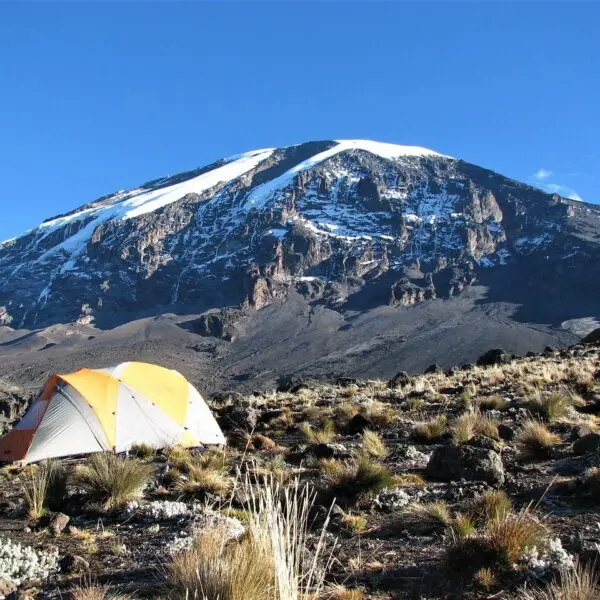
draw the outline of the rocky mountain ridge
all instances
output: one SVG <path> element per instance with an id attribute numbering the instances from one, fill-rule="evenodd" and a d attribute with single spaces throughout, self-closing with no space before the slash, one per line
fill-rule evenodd
<path id="1" fill-rule="evenodd" d="M 452 297 L 500 267 L 518 272 L 530 286 L 553 293 L 555 289 L 596 304 L 600 299 L 597 283 L 599 208 L 546 193 L 471 164 L 421 148 L 357 140 L 312 142 L 279 149 L 257 150 L 225 159 L 201 169 L 153 181 L 131 191 L 116 193 L 49 220 L 21 236 L 0 244 L 0 324 L 14 328 L 38 328 L 57 323 L 76 322 L 106 327 L 144 315 L 165 312 L 197 314 L 217 308 L 260 309 L 295 290 L 311 305 L 322 305 L 337 311 L 364 310 L 379 306 L 406 307 L 432 299 Z M 223 322 L 201 323 L 207 334 L 223 337 Z M 563 319 L 596 316 L 577 309 L 564 311 Z M 236 317 L 229 309 L 224 320 Z"/>

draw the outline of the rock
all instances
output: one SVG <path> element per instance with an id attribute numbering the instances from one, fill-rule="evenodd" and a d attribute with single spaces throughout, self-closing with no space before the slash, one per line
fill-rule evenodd
<path id="1" fill-rule="evenodd" d="M 66 554 L 60 561 L 59 565 L 62 573 L 71 575 L 76 574 L 80 574 L 88 572 L 90 568 L 89 562 L 81 556 L 74 554 Z"/>
<path id="2" fill-rule="evenodd" d="M 372 422 L 362 414 L 358 413 L 350 420 L 347 426 L 346 430 L 349 435 L 353 435 L 362 433 L 366 429 L 373 429 L 374 427 Z"/>
<path id="3" fill-rule="evenodd" d="M 220 421 L 223 428 L 229 430 L 238 428 L 248 432 L 255 430 L 257 422 L 257 414 L 256 409 L 249 407 L 242 407 L 228 406 L 220 412 Z"/>
<path id="4" fill-rule="evenodd" d="M 597 344 L 600 340 L 600 328 L 598 328 L 587 334 L 583 339 L 582 337 L 581 343 L 590 344 Z"/>
<path id="5" fill-rule="evenodd" d="M 336 385 L 340 386 L 341 387 L 347 387 L 351 385 L 355 385 L 358 384 L 359 380 L 355 378 L 349 377 L 339 377 L 336 381 Z"/>
<path id="6" fill-rule="evenodd" d="M 313 444 L 306 449 L 304 453 L 305 456 L 311 456 L 317 459 L 343 458 L 347 458 L 350 454 L 346 448 L 346 447 L 341 444 L 330 444 L 321 443 L 317 444 Z"/>
<path id="7" fill-rule="evenodd" d="M 491 366 L 500 364 L 504 364 L 510 361 L 509 355 L 502 349 L 497 348 L 495 349 L 491 349 L 479 357 L 476 363 L 479 366 Z"/>
<path id="8" fill-rule="evenodd" d="M 443 373 L 443 369 L 436 363 L 429 365 L 424 371 L 425 374 L 442 373 Z"/>
<path id="9" fill-rule="evenodd" d="M 502 452 L 502 447 L 497 441 L 492 438 L 480 434 L 476 435 L 467 442 L 467 445 L 480 448 L 492 450 L 498 453 Z"/>
<path id="10" fill-rule="evenodd" d="M 578 456 L 592 452 L 600 451 L 600 434 L 596 433 L 590 433 L 578 439 L 573 443 L 573 453 Z"/>
<path id="11" fill-rule="evenodd" d="M 3 598 L 16 591 L 17 587 L 14 583 L 0 576 L 0 597 Z"/>
<path id="12" fill-rule="evenodd" d="M 240 309 L 226 308 L 220 310 L 202 315 L 200 318 L 188 325 L 194 332 L 205 337 L 213 337 L 231 342 L 234 338 L 236 323 L 243 318 L 244 314 Z"/>
<path id="13" fill-rule="evenodd" d="M 593 432 L 591 428 L 585 425 L 578 425 L 573 427 L 570 433 L 569 440 L 570 442 L 574 442 L 587 435 Z"/>
<path id="14" fill-rule="evenodd" d="M 399 371 L 393 378 L 389 380 L 387 384 L 388 388 L 394 388 L 406 385 L 411 382 L 411 378 L 406 371 Z"/>
<path id="15" fill-rule="evenodd" d="M 54 513 L 51 518 L 48 526 L 52 533 L 56 536 L 60 535 L 67 525 L 69 523 L 70 517 L 63 513 Z"/>
<path id="16" fill-rule="evenodd" d="M 276 391 L 281 392 L 295 393 L 303 387 L 305 386 L 305 382 L 301 377 L 294 375 L 287 374 L 289 375 L 282 375 L 277 378 L 277 386 Z"/>
<path id="17" fill-rule="evenodd" d="M 507 441 L 511 441 L 515 438 L 516 434 L 516 428 L 512 426 L 504 424 L 500 424 L 498 427 L 498 433 L 501 439 Z"/>
<path id="18" fill-rule="evenodd" d="M 500 455 L 493 450 L 463 445 L 457 447 L 451 446 L 442 446 L 436 449 L 430 459 L 425 472 L 427 476 L 443 481 L 452 481 L 462 479 L 473 481 L 481 480 L 491 484 L 502 484 L 504 480 L 504 469 Z"/>

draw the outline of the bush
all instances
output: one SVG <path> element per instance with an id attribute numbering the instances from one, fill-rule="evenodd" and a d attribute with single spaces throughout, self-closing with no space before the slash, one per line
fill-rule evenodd
<path id="1" fill-rule="evenodd" d="M 523 458 L 527 459 L 544 458 L 548 457 L 553 446 L 561 441 L 560 437 L 550 432 L 546 426 L 542 423 L 533 419 L 529 419 L 524 421 L 516 435 L 515 442 Z"/>
<path id="2" fill-rule="evenodd" d="M 31 465 L 23 475 L 24 481 L 22 488 L 24 493 L 29 518 L 38 519 L 44 515 L 46 509 L 57 510 L 61 508 L 67 493 L 67 473 L 63 466 L 55 460 L 48 460 L 36 465 Z"/>
<path id="3" fill-rule="evenodd" d="M 331 442 L 335 435 L 335 430 L 331 421 L 326 421 L 322 427 L 314 430 L 307 421 L 300 424 L 299 429 L 306 442 L 314 444 L 323 443 L 327 444 Z"/>
<path id="4" fill-rule="evenodd" d="M 150 459 L 153 455 L 153 448 L 149 444 L 145 443 L 137 443 L 132 446 L 130 450 L 130 454 L 135 457 L 144 460 Z"/>
<path id="5" fill-rule="evenodd" d="M 521 588 L 519 591 L 519 598 L 523 600 L 600 600 L 600 577 L 598 572 L 594 566 L 589 566 L 577 565 L 575 569 L 562 570 L 558 579 L 553 580 L 546 588 L 535 587 L 532 589 Z"/>
<path id="6" fill-rule="evenodd" d="M 500 490 L 493 490 L 485 492 L 474 499 L 469 512 L 476 523 L 482 526 L 491 521 L 504 519 L 512 510 L 512 505 L 510 499 L 504 491 Z"/>
<path id="7" fill-rule="evenodd" d="M 428 421 L 416 424 L 413 430 L 412 435 L 415 440 L 422 442 L 432 442 L 438 440 L 445 434 L 447 421 L 446 417 L 441 415 Z"/>
<path id="8" fill-rule="evenodd" d="M 123 458 L 109 452 L 101 452 L 90 456 L 84 464 L 77 467 L 73 476 L 73 485 L 83 489 L 88 500 L 101 505 L 104 510 L 115 510 L 121 508 L 129 501 L 141 496 L 143 489 L 149 481 L 153 473 L 153 467 L 134 459 Z"/>
<path id="9" fill-rule="evenodd" d="M 364 430 L 362 437 L 362 450 L 368 455 L 374 457 L 384 457 L 388 455 L 388 451 L 381 438 L 376 432 L 369 430 Z"/>
<path id="10" fill-rule="evenodd" d="M 416 502 L 412 502 L 400 509 L 394 518 L 393 527 L 395 529 L 405 530 L 417 535 L 424 535 L 436 532 L 441 532 L 451 525 L 452 519 L 450 512 L 446 503 L 440 501 L 422 503 Z"/>
<path id="11" fill-rule="evenodd" d="M 374 462 L 366 456 L 361 456 L 358 460 L 342 461 L 333 460 L 321 461 L 322 476 L 327 488 L 327 492 L 337 498 L 340 503 L 353 504 L 363 498 L 371 496 L 388 487 L 394 483 L 394 476 L 385 466 Z"/>

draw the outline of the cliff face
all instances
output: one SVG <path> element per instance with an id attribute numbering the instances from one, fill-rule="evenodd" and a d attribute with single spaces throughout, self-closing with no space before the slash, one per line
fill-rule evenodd
<path id="1" fill-rule="evenodd" d="M 20 237 L 0 244 L 0 325 L 34 328 L 61 322 L 107 324 L 126 321 L 142 313 L 173 311 L 197 312 L 230 306 L 260 309 L 294 289 L 311 302 L 342 310 L 347 307 L 367 308 L 383 304 L 400 307 L 456 295 L 473 282 L 499 268 L 517 268 L 532 285 L 555 289 L 568 286 L 571 293 L 599 294 L 596 288 L 599 249 L 597 235 L 600 213 L 596 207 L 553 196 L 468 163 L 423 149 L 356 140 L 313 142 L 288 148 L 259 150 L 219 161 L 205 168 L 151 182 L 135 190 L 113 194 L 49 220 Z"/>

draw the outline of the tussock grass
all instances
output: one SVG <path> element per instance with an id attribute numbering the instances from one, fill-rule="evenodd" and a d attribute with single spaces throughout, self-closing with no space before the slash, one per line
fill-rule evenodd
<path id="1" fill-rule="evenodd" d="M 600 600 L 600 577 L 598 572 L 594 566 L 578 564 L 575 569 L 563 570 L 560 572 L 559 577 L 554 579 L 546 588 L 538 587 L 534 587 L 530 589 L 522 588 L 518 590 L 519 598 L 523 600 Z"/>
<path id="2" fill-rule="evenodd" d="M 22 488 L 29 518 L 34 519 L 39 519 L 45 514 L 47 509 L 54 510 L 60 508 L 66 496 L 67 486 L 67 473 L 63 466 L 55 460 L 48 460 L 33 466 L 24 473 Z"/>
<path id="3" fill-rule="evenodd" d="M 153 448 L 149 444 L 145 443 L 137 443 L 132 446 L 130 450 L 131 455 L 142 460 L 146 460 L 150 459 L 153 455 Z"/>
<path id="4" fill-rule="evenodd" d="M 476 530 L 475 525 L 472 519 L 469 515 L 458 513 L 450 523 L 449 526 L 454 535 L 458 538 L 465 538 L 470 537 L 474 535 Z"/>
<path id="5" fill-rule="evenodd" d="M 539 391 L 529 396 L 526 403 L 528 408 L 546 422 L 553 422 L 567 418 L 570 414 L 576 402 L 576 397 L 567 390 L 563 390 L 547 393 Z"/>
<path id="6" fill-rule="evenodd" d="M 499 439 L 498 428 L 498 421 L 477 410 L 472 411 L 463 413 L 460 415 L 449 424 L 449 430 L 451 435 L 452 441 L 455 445 L 466 443 L 476 435 L 479 434 L 495 439 Z"/>
<path id="7" fill-rule="evenodd" d="M 398 486 L 417 486 L 421 487 L 426 485 L 426 482 L 420 475 L 411 473 L 394 475 L 394 484 Z"/>
<path id="8" fill-rule="evenodd" d="M 424 535 L 436 532 L 442 532 L 452 524 L 452 517 L 446 502 L 437 501 L 439 502 L 412 502 L 399 510 L 394 519 L 393 524 L 393 529 L 405 530 L 417 535 Z"/>
<path id="9" fill-rule="evenodd" d="M 585 474 L 583 484 L 585 489 L 590 495 L 592 500 L 597 503 L 600 503 L 600 467 L 594 467 L 587 470 Z"/>
<path id="10" fill-rule="evenodd" d="M 70 591 L 70 596 L 71 600 L 132 600 L 132 596 L 114 591 L 108 585 L 101 585 L 89 582 L 73 588 Z"/>
<path id="11" fill-rule="evenodd" d="M 196 598 L 200 600 L 261 600 L 274 597 L 275 577 L 275 568 L 268 547 L 263 546 L 263 539 L 248 535 L 240 541 L 225 545 L 223 532 L 217 528 L 203 531 L 195 538 L 191 547 L 175 555 L 166 567 L 165 577 L 174 597 L 179 598 Z"/>
<path id="12" fill-rule="evenodd" d="M 396 415 L 393 409 L 388 405 L 382 402 L 375 400 L 373 400 L 364 407 L 362 411 L 363 415 L 373 423 L 374 425 L 382 427 L 392 424 L 396 419 Z"/>
<path id="13" fill-rule="evenodd" d="M 415 424 L 412 432 L 412 436 L 415 440 L 426 443 L 438 440 L 445 434 L 446 430 L 447 420 L 445 416 L 440 415 L 430 420 Z"/>
<path id="14" fill-rule="evenodd" d="M 314 444 L 324 443 L 326 444 L 331 442 L 335 435 L 334 427 L 332 421 L 326 421 L 322 427 L 315 429 L 306 421 L 300 424 L 299 429 L 300 432 L 306 442 Z"/>
<path id="15" fill-rule="evenodd" d="M 388 451 L 380 436 L 376 432 L 369 430 L 365 430 L 362 435 L 362 451 L 368 455 L 374 457 L 385 457 L 388 455 Z"/>
<path id="16" fill-rule="evenodd" d="M 480 410 L 496 410 L 501 411 L 506 409 L 507 403 L 503 397 L 498 394 L 493 395 L 488 397 L 481 398 L 477 403 Z"/>
<path id="17" fill-rule="evenodd" d="M 356 588 L 352 589 L 342 585 L 332 584 L 325 588 L 322 594 L 318 598 L 318 600 L 365 600 L 366 596 L 362 590 Z"/>
<path id="18" fill-rule="evenodd" d="M 134 459 L 123 458 L 108 452 L 101 452 L 90 456 L 83 465 L 78 466 L 73 475 L 73 484 L 77 487 L 83 489 L 88 500 L 101 505 L 104 510 L 115 510 L 121 508 L 129 501 L 139 497 L 153 474 L 153 467 Z"/>
<path id="19" fill-rule="evenodd" d="M 188 468 L 187 478 L 182 478 L 176 481 L 175 485 L 175 489 L 183 499 L 188 500 L 203 498 L 209 493 L 219 496 L 225 495 L 229 490 L 231 486 L 231 478 L 226 475 L 218 468 L 206 467 L 201 467 L 193 465 Z"/>
<path id="20" fill-rule="evenodd" d="M 402 409 L 409 411 L 417 411 L 421 409 L 425 401 L 421 398 L 415 397 L 411 397 L 407 399 L 402 403 Z"/>
<path id="21" fill-rule="evenodd" d="M 545 458 L 548 457 L 552 448 L 561 441 L 560 437 L 549 431 L 547 427 L 542 423 L 534 419 L 528 419 L 522 423 L 515 439 L 515 443 L 521 454 L 522 458 L 527 459 Z"/>
<path id="22" fill-rule="evenodd" d="M 353 504 L 363 498 L 371 496 L 394 484 L 394 477 L 387 467 L 372 461 L 371 459 L 363 455 L 356 460 L 340 461 L 332 459 L 320 461 L 320 466 L 323 480 L 326 486 L 327 492 L 337 498 L 339 503 L 346 503 Z"/>
<path id="23" fill-rule="evenodd" d="M 480 587 L 487 591 L 490 590 L 498 585 L 498 579 L 495 573 L 492 569 L 488 568 L 482 568 L 474 573 L 473 578 L 476 584 Z"/>
<path id="24" fill-rule="evenodd" d="M 365 517 L 361 515 L 347 514 L 342 515 L 341 522 L 343 526 L 354 534 L 359 534 L 365 531 L 367 526 L 367 521 Z"/>
<path id="25" fill-rule="evenodd" d="M 472 503 L 469 512 L 475 522 L 479 525 L 484 525 L 491 521 L 502 520 L 512 511 L 512 504 L 507 494 L 502 490 L 491 490 L 483 493 L 475 498 Z"/>

